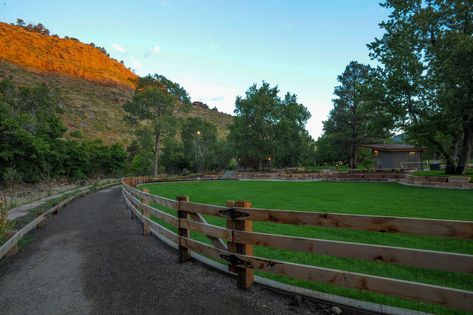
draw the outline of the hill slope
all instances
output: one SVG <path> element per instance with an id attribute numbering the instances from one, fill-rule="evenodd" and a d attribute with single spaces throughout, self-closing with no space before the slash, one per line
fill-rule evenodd
<path id="1" fill-rule="evenodd" d="M 122 64 L 117 61 L 110 58 L 96 47 L 82 43 L 74 39 L 68 39 L 45 35 L 29 31 L 21 27 L 0 23 L 0 58 L 7 61 L 27 68 L 52 73 L 56 73 L 73 77 L 80 78 L 99 83 L 124 85 L 130 88 L 134 88 L 138 77 Z"/>
<path id="2" fill-rule="evenodd" d="M 137 76 L 120 63 L 110 58 L 97 48 L 71 39 L 63 39 L 31 32 L 17 26 L 0 23 L 0 79 L 11 78 L 18 86 L 32 86 L 41 83 L 47 84 L 56 94 L 60 101 L 60 105 L 63 110 L 62 118 L 68 128 L 67 135 L 79 130 L 85 139 L 100 139 L 105 143 L 121 142 L 125 144 L 129 143 L 133 137 L 130 129 L 123 121 L 124 114 L 123 105 L 132 97 Z M 176 117 L 202 117 L 216 124 L 220 135 L 226 135 L 233 119 L 232 116 L 210 110 L 197 106 L 193 106 L 188 112 L 176 111 Z"/>

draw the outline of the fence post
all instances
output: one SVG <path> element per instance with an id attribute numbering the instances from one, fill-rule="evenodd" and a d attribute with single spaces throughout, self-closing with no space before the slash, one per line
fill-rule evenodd
<path id="1" fill-rule="evenodd" d="M 135 214 L 133 210 L 131 205 L 129 206 L 127 204 L 128 209 L 129 208 L 130 212 L 131 220 L 134 220 L 135 218 Z M 128 182 L 128 185 L 131 186 L 132 186 L 133 182 L 133 181 L 131 178 Z M 127 192 L 129 193 L 128 190 Z M 125 200 L 125 195 L 124 198 Z M 130 201 L 131 203 L 131 200 Z"/>
<path id="2" fill-rule="evenodd" d="M 179 226 L 178 231 L 179 239 L 178 260 L 179 262 L 183 262 L 187 261 L 191 259 L 191 253 L 190 249 L 181 245 L 181 236 L 183 237 L 190 238 L 190 233 L 189 229 L 181 228 L 180 224 L 180 220 L 179 221 Z M 177 216 L 179 219 L 189 219 L 189 213 L 185 211 L 181 210 L 181 202 L 189 202 L 190 200 L 188 196 L 179 196 L 175 198 L 179 203 L 178 205 Z"/>
<path id="3" fill-rule="evenodd" d="M 148 208 L 144 207 L 143 208 L 143 215 L 145 219 L 143 220 L 143 235 L 149 235 L 150 233 L 150 224 L 146 219 L 150 219 L 150 212 Z M 148 196 L 144 196 L 143 199 L 143 204 L 149 206 L 150 204 L 150 199 Z M 143 192 L 145 193 L 149 193 L 149 189 L 147 188 L 143 188 Z"/>
<path id="4" fill-rule="evenodd" d="M 252 269 L 236 266 L 230 266 L 229 270 L 237 273 L 238 288 L 246 290 L 250 288 L 254 281 L 254 273 Z M 240 254 L 252 256 L 253 254 L 253 245 L 239 243 L 232 236 L 233 242 L 228 242 L 228 250 L 237 254 Z M 253 222 L 250 220 L 227 220 L 227 228 L 240 231 L 247 231 L 251 232 L 253 229 Z M 252 203 L 248 201 L 237 201 L 233 203 L 233 207 L 246 208 L 251 208 Z M 231 203 L 227 202 L 227 206 L 231 207 Z"/>
<path id="5" fill-rule="evenodd" d="M 233 252 L 236 253 L 236 246 L 234 242 L 228 241 L 227 244 L 227 248 L 229 252 Z M 235 230 L 235 221 L 231 219 L 227 219 L 226 224 L 227 229 Z M 227 202 L 226 200 L 226 207 L 231 208 L 233 208 L 235 205 L 235 201 L 232 201 L 228 200 Z M 228 269 L 230 272 L 237 273 L 236 267 L 232 265 L 228 264 Z"/>

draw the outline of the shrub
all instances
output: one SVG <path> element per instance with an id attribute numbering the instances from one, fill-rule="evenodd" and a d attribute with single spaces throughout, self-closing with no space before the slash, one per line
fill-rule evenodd
<path id="1" fill-rule="evenodd" d="M 5 196 L 0 197 L 0 244 L 1 244 L 6 240 L 7 232 L 8 234 L 10 228 L 10 224 L 8 220 L 8 214 L 6 200 Z"/>

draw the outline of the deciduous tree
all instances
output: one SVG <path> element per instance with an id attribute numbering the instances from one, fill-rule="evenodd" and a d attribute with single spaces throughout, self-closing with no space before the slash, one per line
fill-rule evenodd
<path id="1" fill-rule="evenodd" d="M 127 114 L 126 120 L 135 126 L 137 131 L 145 129 L 152 131 L 154 143 L 153 147 L 154 155 L 153 175 L 157 176 L 159 171 L 161 147 L 162 138 L 173 132 L 175 124 L 172 123 L 174 109 L 178 102 L 184 102 L 189 103 L 190 101 L 186 91 L 176 83 L 173 82 L 160 75 L 148 76 L 139 79 L 137 89 L 131 101 L 127 102 L 124 107 Z"/>
<path id="2" fill-rule="evenodd" d="M 396 119 L 397 127 L 405 130 L 410 137 L 419 143 L 430 146 L 441 153 L 447 162 L 447 173 L 463 173 L 473 145 L 473 3 L 469 1 L 439 0 L 417 1 L 402 1 L 386 0 L 381 5 L 391 11 L 390 17 L 379 25 L 387 32 L 369 45 L 371 56 L 382 64 L 383 75 L 386 83 L 385 90 L 391 105 L 391 111 Z"/>

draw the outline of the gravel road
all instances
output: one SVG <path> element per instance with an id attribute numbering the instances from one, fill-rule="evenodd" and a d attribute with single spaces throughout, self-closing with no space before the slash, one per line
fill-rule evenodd
<path id="1" fill-rule="evenodd" d="M 237 290 L 235 279 L 194 261 L 178 264 L 176 251 L 154 238 L 141 235 L 141 225 L 136 221 L 132 221 L 122 201 L 120 187 L 114 187 L 81 198 L 71 203 L 57 215 L 49 219 L 46 225 L 32 232 L 32 241 L 23 247 L 17 256 L 0 262 L 0 314 L 225 314 L 327 314 L 326 307 L 306 301 L 296 306 L 291 299 L 257 285 L 247 291 Z"/>

